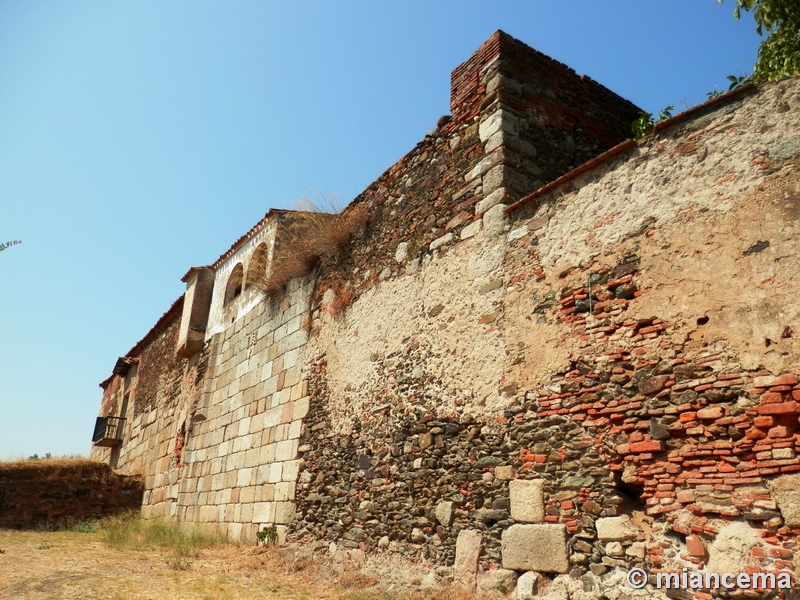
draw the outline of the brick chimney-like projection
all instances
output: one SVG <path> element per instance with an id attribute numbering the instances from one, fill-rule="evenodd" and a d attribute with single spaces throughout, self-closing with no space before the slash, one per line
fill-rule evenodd
<path id="1" fill-rule="evenodd" d="M 488 168 L 483 174 L 483 198 L 502 188 L 505 195 L 503 201 L 515 200 L 564 174 L 630 137 L 631 124 L 638 116 L 639 108 L 588 77 L 578 75 L 570 68 L 552 59 L 501 31 L 497 31 L 465 62 L 458 66 L 451 74 L 451 101 L 452 121 L 459 124 L 479 122 L 479 134 Z"/>

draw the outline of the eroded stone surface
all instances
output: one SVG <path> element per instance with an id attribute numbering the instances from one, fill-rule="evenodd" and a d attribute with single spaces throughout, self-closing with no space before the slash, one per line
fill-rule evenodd
<path id="1" fill-rule="evenodd" d="M 477 570 L 478 559 L 480 552 L 483 537 L 478 530 L 466 529 L 459 533 L 456 543 L 456 548 L 454 570 L 461 574 L 474 574 Z"/>
<path id="2" fill-rule="evenodd" d="M 492 597 L 505 597 L 507 594 L 515 589 L 517 581 L 517 575 L 515 571 L 507 569 L 492 569 L 479 574 L 477 578 L 477 593 Z"/>
<path id="3" fill-rule="evenodd" d="M 597 520 L 595 524 L 596 525 L 598 538 L 602 541 L 618 541 L 633 540 L 637 538 L 641 531 L 633 525 L 629 516 L 624 515 L 619 517 L 602 518 Z"/>
<path id="4" fill-rule="evenodd" d="M 518 479 L 509 482 L 510 504 L 511 516 L 515 521 L 523 523 L 541 523 L 544 519 L 543 480 L 526 480 Z"/>
<path id="5" fill-rule="evenodd" d="M 789 527 L 800 527 L 800 474 L 794 474 L 792 475 L 784 475 L 769 482 L 769 488 L 779 507 L 785 524 Z"/>
<path id="6" fill-rule="evenodd" d="M 436 517 L 440 524 L 448 528 L 451 524 L 453 519 L 453 503 L 449 501 L 445 501 L 438 504 L 436 508 Z"/>
<path id="7" fill-rule="evenodd" d="M 508 528 L 502 535 L 502 552 L 503 568 L 525 571 L 536 571 L 546 573 L 567 573 L 569 566 L 566 533 L 566 527 L 558 524 L 515 524 Z"/>
<path id="8" fill-rule="evenodd" d="M 517 600 L 529 600 L 535 597 L 538 591 L 539 574 L 533 571 L 528 571 L 519 576 L 517 581 L 516 594 L 515 593 Z"/>
<path id="9" fill-rule="evenodd" d="M 508 222 L 508 218 L 505 212 L 506 205 L 502 204 L 497 204 L 485 212 L 483 216 L 483 225 L 485 234 L 489 236 L 494 236 L 502 234 Z"/>

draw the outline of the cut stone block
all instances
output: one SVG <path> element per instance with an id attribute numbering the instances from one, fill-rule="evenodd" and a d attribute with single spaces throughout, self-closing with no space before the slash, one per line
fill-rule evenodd
<path id="1" fill-rule="evenodd" d="M 506 187 L 506 182 L 508 178 L 507 173 L 510 169 L 503 164 L 499 164 L 485 173 L 482 179 L 482 186 L 484 195 L 488 197 L 493 192 L 499 189 Z"/>
<path id="2" fill-rule="evenodd" d="M 769 489 L 781 512 L 785 525 L 793 528 L 800 527 L 800 475 L 783 475 L 773 480 L 768 482 Z"/>
<path id="3" fill-rule="evenodd" d="M 632 540 L 638 537 L 640 532 L 632 523 L 629 516 L 625 515 L 618 517 L 613 517 L 601 518 L 596 521 L 596 526 L 599 539 L 604 542 L 611 541 L 619 541 Z"/>
<path id="4" fill-rule="evenodd" d="M 541 523 L 544 519 L 543 480 L 522 480 L 518 479 L 509 482 L 510 504 L 510 508 L 511 516 L 515 521 L 523 523 Z"/>
<path id="5" fill-rule="evenodd" d="M 454 565 L 454 570 L 460 573 L 469 573 L 474 574 L 477 570 L 478 558 L 480 553 L 482 541 L 482 535 L 479 530 L 469 529 L 464 529 L 459 534 L 456 543 L 456 553 Z"/>
<path id="6" fill-rule="evenodd" d="M 513 202 L 513 199 L 509 196 L 504 188 L 500 188 L 487 196 L 478 202 L 475 207 L 475 214 L 481 216 L 491 208 L 499 204 L 509 204 Z"/>
<path id="7" fill-rule="evenodd" d="M 502 533 L 502 556 L 503 568 L 524 571 L 534 571 L 548 573 L 568 573 L 569 567 L 566 526 L 559 524 L 515 524 Z"/>
<path id="8" fill-rule="evenodd" d="M 271 523 L 274 518 L 274 504 L 270 502 L 259 502 L 254 505 L 253 521 L 257 523 Z"/>
<path id="9" fill-rule="evenodd" d="M 487 236 L 495 236 L 502 233 L 508 221 L 508 217 L 505 213 L 506 204 L 498 204 L 487 211 L 483 216 L 484 231 Z"/>
<path id="10" fill-rule="evenodd" d="M 479 136 L 482 142 L 487 141 L 491 136 L 500 131 L 516 136 L 519 131 L 519 119 L 514 115 L 508 111 L 504 110 L 498 110 L 482 122 L 479 127 Z"/>
<path id="11" fill-rule="evenodd" d="M 539 574 L 533 571 L 529 571 L 522 574 L 517 580 L 516 595 L 517 600 L 529 600 L 534 598 L 537 592 L 539 579 Z"/>
<path id="12" fill-rule="evenodd" d="M 293 502 L 277 502 L 273 504 L 275 508 L 274 521 L 277 524 L 288 524 L 294 519 L 295 513 L 295 507 Z"/>

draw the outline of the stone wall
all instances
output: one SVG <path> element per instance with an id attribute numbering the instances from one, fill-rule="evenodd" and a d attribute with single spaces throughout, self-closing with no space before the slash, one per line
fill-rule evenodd
<path id="1" fill-rule="evenodd" d="M 158 514 L 169 514 L 169 505 L 177 496 L 175 468 L 182 448 L 180 440 L 185 434 L 190 412 L 199 399 L 199 385 L 206 371 L 207 355 L 200 355 L 189 360 L 175 355 L 183 299 L 179 299 L 140 343 L 127 353 L 132 367 L 123 375 L 114 375 L 105 383 L 101 416 L 118 416 L 126 419 L 123 429 L 121 444 L 113 447 L 93 447 L 90 456 L 124 472 L 143 476 L 145 485 L 144 505 L 158 505 Z"/>
<path id="2" fill-rule="evenodd" d="M 439 127 L 369 186 L 343 212 L 367 209 L 370 219 L 365 234 L 339 261 L 324 261 L 314 303 L 319 304 L 326 289 L 340 290 L 345 283 L 349 293 L 359 294 L 384 279 L 415 272 L 428 252 L 475 233 L 484 214 L 499 204 L 512 202 L 627 138 L 638 109 L 626 100 L 498 30 L 468 60 L 454 70 L 451 79 L 451 115 L 440 118 Z M 497 208 L 487 219 L 496 222 Z M 341 277 L 356 271 L 357 277 Z"/>
<path id="3" fill-rule="evenodd" d="M 720 100 L 543 192 L 503 210 L 496 220 L 420 249 L 416 256 L 395 252 L 395 270 L 359 296 L 342 317 L 331 318 L 323 298 L 302 361 L 308 365 L 311 408 L 302 439 L 303 450 L 293 537 L 329 540 L 346 548 L 393 552 L 455 565 L 458 542 L 465 532 L 480 532 L 482 570 L 505 564 L 517 570 L 568 571 L 589 591 L 633 565 L 669 570 L 691 567 L 793 572 L 798 527 L 793 472 L 800 470 L 798 423 L 800 358 L 796 348 L 798 259 L 794 253 L 800 186 L 797 176 L 799 146 L 791 141 L 800 127 L 800 83 L 795 79 Z M 543 512 L 527 530 L 515 529 L 508 546 L 534 548 L 563 536 L 565 557 L 556 569 L 531 555 L 506 561 L 501 541 L 517 522 L 509 481 L 538 480 L 540 500 L 519 500 L 522 507 L 539 501 Z"/>
<path id="4" fill-rule="evenodd" d="M 127 392 L 136 409 L 121 449 L 106 458 L 147 476 L 143 514 L 222 528 L 233 538 L 254 541 L 257 529 L 274 523 L 283 537 L 319 548 L 394 553 L 452 568 L 450 576 L 488 587 L 525 571 L 572 576 L 538 581 L 572 595 L 620 586 L 625 568 L 755 570 L 792 571 L 800 520 L 793 486 L 800 470 L 798 318 L 798 259 L 794 251 L 799 215 L 800 80 L 789 80 L 724 96 L 658 127 L 653 136 L 621 144 L 636 107 L 498 31 L 453 75 L 452 116 L 361 194 L 345 212 L 362 211 L 367 222 L 340 252 L 323 255 L 311 273 L 264 297 L 250 289 L 227 305 L 217 297 L 227 281 L 216 281 L 211 304 L 225 313 L 207 334 L 203 351 L 184 360 L 165 355 L 177 345 L 179 313 L 170 311 L 137 348 L 130 371 L 107 381 L 103 410 L 116 411 Z M 270 214 L 210 267 L 222 278 L 251 251 Z M 538 577 L 524 574 L 519 586 L 530 590 Z M 142 379 L 158 374 L 154 397 Z"/>
<path id="5" fill-rule="evenodd" d="M 0 528 L 21 529 L 41 527 L 63 527 L 75 525 L 89 519 L 97 519 L 136 509 L 141 505 L 143 488 L 141 479 L 116 473 L 104 463 L 82 460 L 44 460 L 0 463 Z"/>
<path id="6" fill-rule="evenodd" d="M 180 316 L 169 313 L 140 353 L 134 367 L 124 376 L 114 376 L 106 385 L 103 405 L 104 415 L 117 415 L 124 390 L 131 395 L 131 406 L 145 406 L 139 413 L 130 409 L 121 445 L 111 449 L 94 447 L 91 456 L 120 466 L 125 472 L 141 473 L 145 482 L 142 513 L 145 518 L 176 517 L 182 522 L 223 529 L 231 539 L 254 541 L 258 527 L 278 523 L 281 533 L 294 514 L 293 504 L 298 465 L 297 451 L 302 419 L 308 410 L 306 384 L 300 377 L 299 348 L 306 342 L 311 279 L 294 278 L 282 294 L 259 303 L 227 329 L 213 336 L 203 352 L 188 359 L 174 357 Z M 160 371 L 156 403 L 138 405 L 137 398 L 145 386 L 141 376 Z M 172 349 L 166 359 L 159 354 L 165 348 Z"/>
<path id="7" fill-rule="evenodd" d="M 171 512 L 183 522 L 221 526 L 232 539 L 254 541 L 257 530 L 262 526 L 277 524 L 282 539 L 285 527 L 294 517 L 295 488 L 299 464 L 297 454 L 303 419 L 308 411 L 307 383 L 301 379 L 299 353 L 309 334 L 302 326 L 308 319 L 308 305 L 312 280 L 296 278 L 289 283 L 285 294 L 260 303 L 233 327 L 213 337 L 206 353 L 210 358 L 201 398 L 188 431 L 183 465 L 177 473 L 179 492 Z"/>

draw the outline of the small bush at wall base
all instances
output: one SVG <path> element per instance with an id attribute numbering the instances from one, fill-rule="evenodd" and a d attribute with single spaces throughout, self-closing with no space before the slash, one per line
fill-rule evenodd
<path id="1" fill-rule="evenodd" d="M 265 526 L 262 530 L 257 533 L 257 544 L 268 546 L 269 545 L 274 545 L 277 543 L 278 537 L 277 529 L 275 525 Z"/>
<path id="2" fill-rule="evenodd" d="M 173 570 L 183 571 L 189 569 L 192 563 L 191 558 L 195 558 L 199 555 L 195 552 L 190 552 L 183 548 L 179 548 L 173 552 L 167 561 L 168 566 Z"/>

